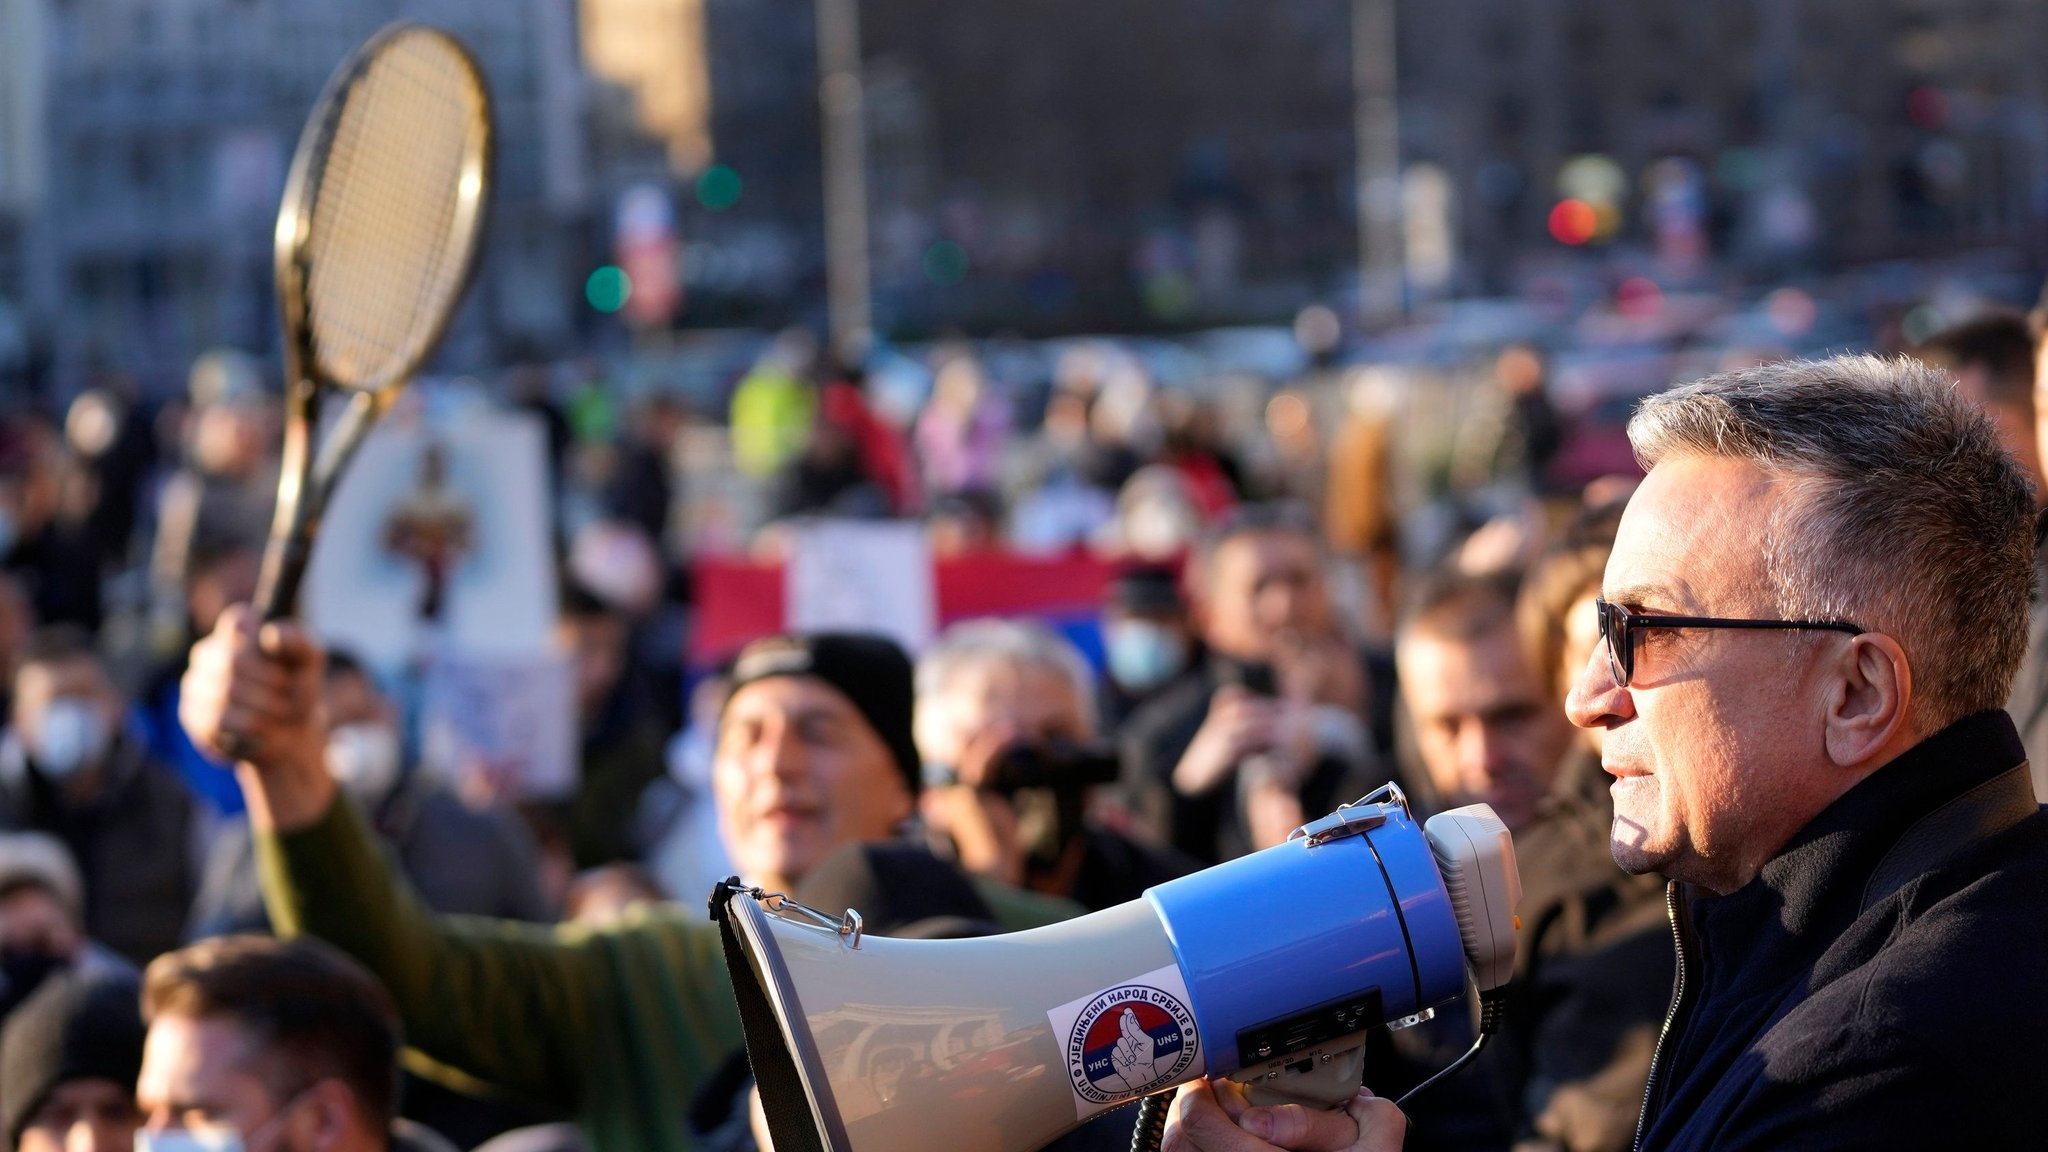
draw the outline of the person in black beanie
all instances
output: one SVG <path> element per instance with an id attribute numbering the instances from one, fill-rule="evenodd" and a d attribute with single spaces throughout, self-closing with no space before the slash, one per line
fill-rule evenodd
<path id="1" fill-rule="evenodd" d="M 124 976 L 95 978 L 69 971 L 49 979 L 9 1017 L 0 1034 L 0 1121 L 4 1121 L 9 1147 L 17 1152 L 130 1152 L 140 1120 L 133 1093 L 142 1057 L 145 1032 L 139 1010 L 137 982 Z"/>

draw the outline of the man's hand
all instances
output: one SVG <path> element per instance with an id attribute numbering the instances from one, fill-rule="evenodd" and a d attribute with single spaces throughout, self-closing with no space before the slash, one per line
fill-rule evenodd
<path id="1" fill-rule="evenodd" d="M 963 744 L 956 767 L 959 784 L 923 789 L 919 805 L 928 829 L 951 839 L 958 864 L 965 870 L 1015 886 L 1022 886 L 1026 878 L 1026 855 L 1014 807 L 1007 797 L 983 790 L 980 786 L 991 778 L 995 761 L 1016 739 L 1011 727 L 1000 723 L 976 733 Z"/>
<path id="2" fill-rule="evenodd" d="M 1171 775 L 1174 789 L 1186 796 L 1207 794 L 1227 779 L 1246 757 L 1273 749 L 1278 738 L 1283 707 L 1278 700 L 1254 694 L 1237 685 L 1224 685 L 1213 695 L 1208 714 Z"/>
<path id="3" fill-rule="evenodd" d="M 1400 1152 L 1408 1122 L 1396 1106 L 1361 1089 L 1343 1111 L 1312 1109 L 1298 1105 L 1251 1107 L 1240 1084 L 1224 1079 L 1183 1084 L 1176 1098 L 1162 1145 L 1162 1152 Z"/>
<path id="4" fill-rule="evenodd" d="M 331 805 L 336 788 L 325 766 L 326 729 L 323 705 L 324 653 L 301 627 L 287 621 L 260 626 L 248 605 L 237 605 L 223 612 L 213 632 L 194 646 L 181 686 L 180 720 L 196 746 L 215 756 L 235 761 L 255 826 L 286 832 L 316 822 Z"/>

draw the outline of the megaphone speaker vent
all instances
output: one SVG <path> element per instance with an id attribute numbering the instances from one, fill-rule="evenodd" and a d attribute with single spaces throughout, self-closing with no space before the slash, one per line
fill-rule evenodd
<path id="1" fill-rule="evenodd" d="M 1483 993 L 1506 983 L 1512 975 L 1518 922 L 1513 911 L 1522 894 L 1509 831 L 1490 807 L 1480 803 L 1436 815 L 1425 824 L 1425 834 L 1439 868 L 1476 986 Z"/>

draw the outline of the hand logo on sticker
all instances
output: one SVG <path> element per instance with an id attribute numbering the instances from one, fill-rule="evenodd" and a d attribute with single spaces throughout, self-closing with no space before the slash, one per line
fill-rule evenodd
<path id="1" fill-rule="evenodd" d="M 1127 1007 L 1122 1012 L 1119 1019 L 1120 1036 L 1111 1054 L 1114 1075 L 1099 1082 L 1102 1087 L 1119 1092 L 1136 1092 L 1160 1078 L 1156 1065 L 1155 1040 L 1141 1028 L 1134 1011 Z M 1114 1083 L 1118 1077 L 1122 1080 L 1121 1086 Z"/>

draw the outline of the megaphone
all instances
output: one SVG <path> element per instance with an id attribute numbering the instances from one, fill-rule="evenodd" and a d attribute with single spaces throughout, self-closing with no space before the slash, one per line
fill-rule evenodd
<path id="1" fill-rule="evenodd" d="M 1148 889 L 1138 900 L 1053 926 L 975 940 L 897 940 L 865 934 L 855 909 L 835 917 L 752 888 L 723 887 L 712 911 L 725 922 L 728 956 L 769 1123 L 780 1152 L 812 1147 L 834 1152 L 943 1148 L 960 1152 L 1030 1152 L 1100 1113 L 1197 1077 L 1227 1075 L 1254 1088 L 1255 1100 L 1341 1104 L 1359 1087 L 1366 1029 L 1419 1023 L 1462 992 L 1468 974 L 1483 994 L 1511 975 L 1520 885 L 1508 830 L 1485 804 L 1442 813 L 1418 828 L 1398 787 L 1390 785 L 1299 830 L 1284 844 Z"/>

